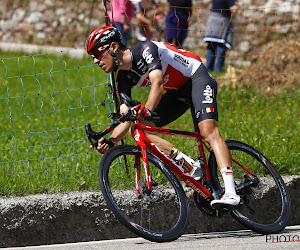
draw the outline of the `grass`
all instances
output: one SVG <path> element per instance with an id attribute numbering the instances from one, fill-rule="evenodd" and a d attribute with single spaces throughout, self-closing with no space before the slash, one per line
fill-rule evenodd
<path id="1" fill-rule="evenodd" d="M 107 75 L 93 65 L 90 58 L 69 58 L 64 53 L 44 54 L 29 56 L 18 53 L 6 53 L 2 52 L 0 62 L 0 121 L 1 125 L 0 144 L 1 157 L 0 164 L 0 177 L 1 183 L 0 194 L 4 196 L 73 191 L 98 190 L 97 170 L 101 155 L 88 149 L 89 143 L 85 140 L 84 124 L 88 123 L 92 124 L 95 130 L 104 129 L 111 121 L 106 117 L 111 111 L 113 106 L 107 94 Z M 246 82 L 235 87 L 220 87 L 218 94 L 219 123 L 222 136 L 226 139 L 234 139 L 243 141 L 255 147 L 266 155 L 283 175 L 298 174 L 300 158 L 299 119 L 299 89 L 295 91 L 289 91 L 271 96 L 257 91 L 254 83 L 250 84 Z M 193 157 L 197 154 L 195 142 L 181 137 L 176 138 L 164 136 L 180 149 Z M 191 118 L 189 112 L 167 127 L 185 130 L 193 130 Z M 134 88 L 133 97 L 145 103 L 149 89 L 142 88 Z M 126 143 L 132 143 L 133 139 L 126 137 Z"/>
<path id="2" fill-rule="evenodd" d="M 10 58 L 1 60 L 0 69 L 0 105 L 1 139 L 0 148 L 2 152 L 0 174 L 2 180 L 5 185 L 1 185 L 1 194 L 5 195 L 63 191 L 81 188 L 84 182 L 90 183 L 89 179 L 95 175 L 98 160 L 88 150 L 88 144 L 85 139 L 84 124 L 89 123 L 97 125 L 95 129 L 99 130 L 111 121 L 106 117 L 110 112 L 110 104 L 106 91 L 107 76 L 100 69 L 96 72 L 91 60 L 87 57 L 83 59 L 69 58 L 62 53 L 55 54 L 17 57 L 21 54 L 14 55 L 1 53 L 2 58 Z M 94 180 L 92 186 L 98 185 Z"/>

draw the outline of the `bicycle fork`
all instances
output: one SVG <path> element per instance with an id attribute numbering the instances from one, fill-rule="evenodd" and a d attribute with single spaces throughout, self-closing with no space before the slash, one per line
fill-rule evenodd
<path id="1" fill-rule="evenodd" d="M 151 178 L 148 165 L 147 152 L 145 143 L 141 142 L 141 138 L 140 137 L 145 135 L 141 135 L 138 130 L 134 130 L 134 138 L 136 142 L 137 146 L 140 146 L 145 174 L 146 181 L 147 185 L 147 189 L 150 190 L 152 185 L 151 184 Z M 135 163 L 134 168 L 135 166 L 136 182 L 136 193 L 138 199 L 141 195 L 141 192 L 139 184 L 141 180 L 141 163 L 139 155 L 135 155 Z"/>
<path id="2" fill-rule="evenodd" d="M 140 174 L 141 173 L 140 166 L 140 157 L 137 155 L 135 155 L 135 162 L 134 166 L 135 170 L 135 175 L 136 191 L 136 195 L 138 199 L 141 197 L 140 190 L 139 190 Z"/>

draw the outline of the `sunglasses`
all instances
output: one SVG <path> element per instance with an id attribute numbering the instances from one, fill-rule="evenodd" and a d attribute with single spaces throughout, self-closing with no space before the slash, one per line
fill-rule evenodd
<path id="1" fill-rule="evenodd" d="M 103 54 L 106 50 L 106 48 L 105 50 L 106 46 L 102 46 L 102 47 L 97 48 L 91 51 L 90 53 L 93 58 L 97 58 L 97 59 L 101 58 Z"/>

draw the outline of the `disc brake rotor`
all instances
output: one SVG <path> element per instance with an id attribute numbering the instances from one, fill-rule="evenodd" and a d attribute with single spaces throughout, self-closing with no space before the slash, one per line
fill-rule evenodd
<path id="1" fill-rule="evenodd" d="M 145 199 L 152 202 L 157 201 L 159 198 L 159 192 L 157 188 L 157 186 L 151 186 L 150 191 L 147 187 L 147 183 L 145 179 L 141 179 L 138 183 L 138 187 L 140 191 L 140 195 Z"/>

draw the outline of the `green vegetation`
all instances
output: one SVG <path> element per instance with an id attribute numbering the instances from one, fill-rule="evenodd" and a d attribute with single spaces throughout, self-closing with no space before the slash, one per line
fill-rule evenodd
<path id="1" fill-rule="evenodd" d="M 57 192 L 91 190 L 99 190 L 97 170 L 101 155 L 88 149 L 89 144 L 85 138 L 84 125 L 89 122 L 95 130 L 102 130 L 111 122 L 107 117 L 114 106 L 107 92 L 108 77 L 101 70 L 94 66 L 90 58 L 70 58 L 61 53 L 24 56 L 20 53 L 1 53 L 0 66 L 0 112 L 1 134 L 0 146 L 1 156 L 0 165 L 1 195 L 20 195 L 47 192 Z M 299 126 L 299 98 L 300 90 L 292 91 L 270 95 L 257 90 L 255 83 L 250 84 L 245 82 L 235 87 L 220 86 L 218 94 L 219 106 L 219 120 L 221 132 L 224 139 L 234 139 L 243 141 L 255 147 L 266 155 L 283 175 L 299 174 L 300 151 Z M 182 137 L 164 136 L 168 140 L 173 141 L 174 145 L 192 156 L 196 157 L 196 146 L 195 142 Z M 193 130 L 190 111 L 168 126 L 174 128 L 184 130 Z M 134 88 L 133 97 L 145 102 L 149 89 L 143 88 Z M 126 137 L 126 143 L 132 143 L 133 139 Z"/>
<path id="2" fill-rule="evenodd" d="M 89 152 L 84 130 L 85 123 L 91 123 L 96 130 L 103 129 L 110 121 L 107 117 L 110 112 L 110 101 L 107 95 L 107 76 L 100 70 L 93 66 L 91 59 L 87 57 L 83 59 L 69 58 L 62 53 L 46 54 L 32 56 L 14 57 L 22 54 L 10 54 L 1 53 L 0 70 L 0 104 L 1 140 L 0 144 L 1 156 L 0 175 L 2 185 L 0 193 L 4 195 L 77 190 L 83 186 L 85 182 L 93 187 L 97 187 L 96 172 L 99 156 L 94 153 Z"/>

